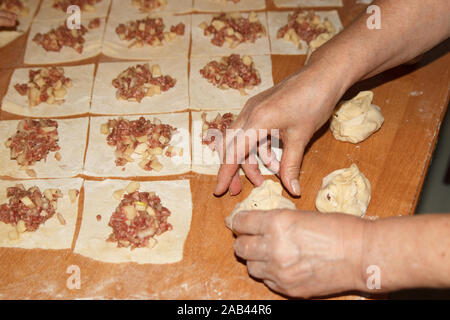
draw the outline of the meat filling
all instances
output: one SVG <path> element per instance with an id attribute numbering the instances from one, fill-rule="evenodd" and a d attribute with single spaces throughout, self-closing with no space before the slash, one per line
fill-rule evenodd
<path id="1" fill-rule="evenodd" d="M 30 107 L 37 106 L 42 103 L 55 104 L 59 105 L 65 102 L 64 98 L 67 92 L 67 89 L 72 87 L 72 82 L 70 78 L 64 76 L 64 69 L 61 67 L 48 67 L 29 71 L 29 82 L 21 84 L 18 83 L 13 86 L 20 95 L 28 97 L 28 103 Z"/>
<path id="2" fill-rule="evenodd" d="M 44 34 L 38 33 L 34 36 L 33 40 L 36 44 L 41 46 L 47 51 L 60 52 L 63 47 L 68 47 L 73 48 L 77 52 L 81 54 L 83 52 L 83 48 L 85 41 L 84 36 L 88 31 L 88 29 L 82 25 L 81 25 L 79 29 L 70 29 L 64 24 L 54 29 L 54 28 Z"/>
<path id="3" fill-rule="evenodd" d="M 9 236 L 11 240 L 18 239 L 20 234 L 26 232 L 34 232 L 49 219 L 55 215 L 57 208 L 57 202 L 59 198 L 62 198 L 62 192 L 58 189 L 47 189 L 43 192 L 36 186 L 26 189 L 22 184 L 18 184 L 13 187 L 8 187 L 6 191 L 7 195 L 8 201 L 0 206 L 0 220 L 1 222 L 15 226 L 16 230 L 10 232 Z"/>
<path id="4" fill-rule="evenodd" d="M 76 5 L 82 10 L 80 11 L 89 12 L 95 12 L 95 4 L 99 3 L 103 0 L 54 0 L 53 4 L 53 8 L 60 9 L 65 12 L 66 12 L 68 7 L 72 5 Z"/>
<path id="5" fill-rule="evenodd" d="M 254 43 L 259 38 L 266 34 L 265 28 L 259 20 L 255 12 L 250 12 L 247 18 L 243 17 L 240 13 L 221 13 L 213 17 L 211 23 L 203 22 L 199 27 L 204 31 L 204 35 L 208 37 L 212 35 L 211 44 L 221 47 L 226 43 L 231 48 L 235 48 L 242 43 Z"/>
<path id="6" fill-rule="evenodd" d="M 165 6 L 166 4 L 167 6 L 167 0 L 132 0 L 132 5 L 138 8 L 142 12 L 150 12 Z"/>
<path id="7" fill-rule="evenodd" d="M 206 118 L 206 113 L 202 113 L 202 118 L 203 123 L 202 130 L 202 144 L 207 145 L 214 152 L 217 148 L 214 133 L 210 130 L 219 130 L 223 136 L 225 136 L 226 130 L 230 128 L 231 124 L 236 120 L 236 115 L 230 113 L 226 113 L 222 115 L 218 113 L 215 119 L 209 122 Z"/>
<path id="8" fill-rule="evenodd" d="M 220 61 L 216 61 L 214 60 L 210 62 L 200 71 L 201 75 L 211 83 L 217 87 L 224 90 L 231 88 L 240 91 L 242 95 L 246 95 L 245 90 L 250 90 L 261 83 L 261 78 L 258 70 L 256 70 L 252 58 L 248 56 L 244 56 L 241 58 L 238 54 L 233 54 L 227 57 L 222 57 Z"/>
<path id="9" fill-rule="evenodd" d="M 164 31 L 166 27 L 162 18 L 154 18 L 146 17 L 146 18 L 134 21 L 130 21 L 125 24 L 121 24 L 116 28 L 116 32 L 121 40 L 133 41 L 128 47 L 143 47 L 144 45 L 157 46 L 162 46 L 165 42 L 167 43 L 173 40 L 179 36 L 183 36 L 185 32 L 185 25 L 182 23 L 170 27 L 170 31 Z"/>
<path id="10" fill-rule="evenodd" d="M 182 148 L 170 146 L 170 142 L 177 129 L 167 124 L 162 124 L 160 120 L 155 118 L 153 121 L 141 117 L 137 120 L 127 120 L 122 118 L 110 120 L 101 126 L 101 133 L 107 135 L 107 144 L 116 148 L 115 153 L 116 158 L 115 162 L 116 166 L 124 166 L 129 162 L 134 162 L 135 160 L 131 155 L 135 155 L 140 159 L 139 166 L 144 170 L 149 171 L 153 170 L 158 171 L 162 171 L 162 165 L 156 156 L 164 155 L 169 157 L 176 156 L 182 156 L 183 152 Z"/>
<path id="11" fill-rule="evenodd" d="M 113 213 L 108 224 L 113 230 L 107 240 L 109 242 L 116 242 L 118 248 L 123 247 L 132 249 L 145 247 L 152 248 L 158 243 L 155 237 L 173 229 L 172 225 L 166 221 L 171 214 L 167 208 L 162 205 L 161 200 L 154 192 L 143 192 L 135 191 L 130 193 L 125 194 L 119 205 Z"/>
<path id="12" fill-rule="evenodd" d="M 147 64 L 133 66 L 128 68 L 119 74 L 112 82 L 113 86 L 117 89 L 116 96 L 118 100 L 136 101 L 140 103 L 147 96 L 159 95 L 161 92 L 165 92 L 174 87 L 176 83 L 175 79 L 168 75 L 162 75 L 159 65 L 150 66 L 147 62 Z"/>
<path id="13" fill-rule="evenodd" d="M 284 40 L 292 42 L 301 48 L 300 40 L 304 41 L 308 44 L 315 39 L 321 34 L 328 33 L 334 34 L 336 30 L 329 20 L 326 17 L 322 22 L 321 18 L 312 11 L 304 11 L 298 8 L 294 13 L 288 15 L 288 23 L 277 31 L 277 38 L 283 38 Z"/>
<path id="14" fill-rule="evenodd" d="M 20 16 L 25 16 L 29 15 L 29 8 L 24 6 L 24 5 L 21 0 L 0 0 L 0 10 L 4 10 L 12 12 Z"/>

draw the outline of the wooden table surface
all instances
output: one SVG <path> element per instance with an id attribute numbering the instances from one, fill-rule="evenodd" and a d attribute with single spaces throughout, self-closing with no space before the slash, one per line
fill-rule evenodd
<path id="1" fill-rule="evenodd" d="M 286 298 L 269 290 L 264 284 L 249 277 L 245 264 L 237 260 L 233 252 L 233 234 L 224 226 L 224 219 L 236 204 L 244 199 L 253 188 L 245 178 L 242 194 L 236 197 L 224 196 L 218 199 L 212 193 L 217 177 L 191 173 L 183 175 L 157 178 L 148 178 L 143 180 L 175 179 L 190 178 L 194 206 L 191 227 L 184 249 L 184 259 L 179 263 L 164 265 L 110 264 L 98 262 L 73 253 L 76 235 L 71 250 L 32 250 L 0 248 L 0 299 L 19 299 L 23 298 L 40 299 L 104 298 L 169 299 L 282 299 Z M 314 138 L 306 152 L 302 167 L 300 181 L 303 194 L 301 198 L 294 200 L 299 210 L 315 210 L 314 201 L 323 177 L 333 171 L 356 163 L 372 184 L 372 199 L 366 215 L 379 218 L 413 214 L 432 155 L 442 120 L 446 111 L 448 100 L 450 55 L 448 53 L 449 45 L 448 41 L 429 52 L 419 64 L 412 66 L 402 66 L 359 84 L 350 90 L 346 98 L 353 96 L 360 90 L 373 90 L 375 94 L 374 103 L 381 106 L 385 121 L 381 130 L 368 140 L 357 145 L 336 141 L 326 126 Z M 22 36 L 4 49 L 0 49 L 0 97 L 4 97 L 13 68 L 23 66 L 23 57 L 27 36 Z M 277 83 L 304 64 L 305 56 L 272 56 L 274 81 Z M 344 27 L 364 9 L 364 5 L 356 5 L 354 0 L 344 0 L 345 6 L 338 9 Z M 70 265 L 79 266 L 81 273 L 81 290 L 70 290 L 65 286 L 69 275 L 65 272 Z M 112 60 L 102 56 L 73 64 L 97 63 Z M 2 112 L 1 119 L 13 119 L 17 116 Z M 359 298 L 357 294 L 348 293 L 344 296 L 331 298 Z M 82 213 L 80 209 L 76 232 L 78 234 Z M 268 10 L 275 10 L 272 1 L 268 0 Z M 84 193 L 82 189 L 79 208 L 82 208 Z"/>

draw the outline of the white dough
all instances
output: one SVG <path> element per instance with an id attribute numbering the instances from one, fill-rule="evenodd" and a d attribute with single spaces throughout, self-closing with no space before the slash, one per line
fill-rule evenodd
<path id="1" fill-rule="evenodd" d="M 280 183 L 270 180 L 265 180 L 262 185 L 258 187 L 253 189 L 248 197 L 243 201 L 237 204 L 230 216 L 226 218 L 228 227 L 232 228 L 232 222 L 234 217 L 237 213 L 241 211 L 264 210 L 285 209 L 289 209 L 296 210 L 295 204 L 290 200 L 286 198 L 281 194 L 283 189 Z"/>
<path id="2" fill-rule="evenodd" d="M 305 7 L 342 7 L 343 5 L 343 1 L 341 0 L 274 0 L 274 3 L 276 7 L 284 8 L 285 7 L 300 7 L 304 8 Z"/>
<path id="3" fill-rule="evenodd" d="M 371 198 L 371 186 L 369 180 L 361 173 L 356 165 L 352 164 L 349 168 L 342 169 L 334 171 L 323 179 L 322 186 L 316 198 L 316 208 L 321 212 L 335 212 L 344 213 L 361 217 L 365 214 Z"/>
<path id="4" fill-rule="evenodd" d="M 384 118 L 379 107 L 372 104 L 373 96 L 373 92 L 369 91 L 361 91 L 356 97 L 349 101 L 344 102 L 334 114 L 332 118 L 330 128 L 334 136 L 337 140 L 355 143 L 361 142 L 380 129 L 384 121 Z"/>
<path id="5" fill-rule="evenodd" d="M 234 11 L 232 12 L 241 11 L 258 10 L 262 10 L 266 8 L 266 0 L 242 0 L 236 3 L 231 1 L 223 0 L 194 0 L 194 9 L 198 11 L 215 12 L 219 12 Z"/>

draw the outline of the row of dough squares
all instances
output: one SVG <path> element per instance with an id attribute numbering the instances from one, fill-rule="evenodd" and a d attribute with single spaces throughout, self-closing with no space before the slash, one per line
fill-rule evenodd
<path id="1" fill-rule="evenodd" d="M 81 174 L 94 177 L 127 177 L 164 176 L 182 174 L 192 171 L 203 174 L 217 174 L 220 164 L 219 154 L 201 140 L 204 139 L 202 112 L 192 112 L 192 126 L 190 126 L 190 114 L 186 112 L 179 113 L 142 116 L 119 116 L 88 117 L 54 120 L 57 124 L 57 143 L 59 147 L 59 151 L 50 151 L 45 158 L 30 165 L 25 165 L 12 156 L 14 152 L 12 146 L 6 142 L 17 134 L 19 126 L 23 127 L 22 122 L 32 120 L 8 120 L 0 121 L 0 136 L 3 140 L 0 144 L 0 176 L 4 176 L 19 179 L 42 178 L 70 178 Z M 145 121 L 170 126 L 176 130 L 162 139 L 169 139 L 157 147 L 148 139 L 142 143 L 142 147 L 134 146 L 129 153 L 117 154 L 123 145 L 109 143 L 112 136 L 113 126 L 105 133 L 105 126 L 112 120 L 123 120 L 136 123 L 141 118 Z M 261 161 L 257 159 L 263 174 L 269 175 L 273 173 L 262 165 Z M 211 121 L 217 116 L 217 112 L 205 113 L 207 121 Z M 273 148 L 279 160 L 281 156 L 281 148 Z M 119 163 L 120 158 L 127 158 L 125 162 Z M 119 139 L 129 139 L 125 135 L 121 135 Z M 160 141 L 161 134 L 155 139 Z"/>
<path id="2" fill-rule="evenodd" d="M 8 90 L 2 101 L 2 110 L 17 115 L 31 117 L 56 117 L 80 115 L 89 113 L 107 115 L 145 114 L 175 112 L 188 109 L 197 110 L 240 110 L 249 98 L 273 86 L 271 57 L 267 55 L 251 56 L 254 68 L 259 73 L 261 82 L 244 93 L 234 89 L 223 90 L 209 81 L 199 73 L 210 61 L 220 61 L 220 57 L 203 57 L 191 58 L 190 64 L 190 79 L 188 79 L 188 58 L 162 58 L 149 61 L 136 61 L 99 63 L 94 80 L 95 64 L 61 67 L 64 78 L 70 79 L 70 86 L 65 87 L 62 94 L 53 89 L 52 93 L 57 92 L 56 98 L 49 101 L 42 101 L 39 94 L 31 95 L 26 87 L 29 82 L 40 82 L 30 78 L 30 72 L 42 71 L 45 67 L 22 68 L 14 70 L 10 81 Z M 154 77 L 161 79 L 161 84 L 166 85 L 164 79 L 167 76 L 174 80 L 173 86 L 157 90 L 153 95 L 147 88 L 147 94 L 141 99 L 125 99 L 120 96 L 121 85 L 114 86 L 113 80 L 118 78 L 126 69 L 148 64 L 149 71 L 156 67 L 158 74 Z M 24 91 L 18 90 L 19 85 L 25 85 Z"/>
<path id="3" fill-rule="evenodd" d="M 130 262 L 159 264 L 164 263 L 174 263 L 182 260 L 184 243 L 187 237 L 190 227 L 192 215 L 192 198 L 189 180 L 157 181 L 137 182 L 122 180 L 86 181 L 80 178 L 67 179 L 36 180 L 14 181 L 0 181 L 0 205 L 8 202 L 6 190 L 11 187 L 22 185 L 26 190 L 37 187 L 42 192 L 49 190 L 59 190 L 61 197 L 57 200 L 56 213 L 36 230 L 32 232 L 21 232 L 17 234 L 15 225 L 0 222 L 0 247 L 22 248 L 29 249 L 50 249 L 54 250 L 71 249 L 75 234 L 79 212 L 81 212 L 81 226 L 75 243 L 74 252 L 100 261 L 113 263 Z M 117 242 L 107 241 L 113 230 L 109 225 L 110 220 L 113 213 L 121 202 L 114 192 L 128 193 L 127 188 L 130 184 L 137 185 L 139 192 L 153 192 L 160 198 L 161 204 L 171 212 L 168 221 L 172 227 L 172 231 L 164 233 L 157 237 L 157 244 L 152 248 L 146 247 L 131 249 L 124 247 L 118 247 Z M 79 204 L 80 190 L 84 187 L 84 206 L 79 211 Z"/>
<path id="4" fill-rule="evenodd" d="M 129 21 L 142 21 L 149 15 L 134 12 L 135 8 L 131 6 L 113 6 L 109 18 L 97 17 L 99 25 L 89 28 L 93 18 L 88 16 L 81 15 L 81 24 L 86 29 L 72 30 L 76 33 L 75 38 L 83 37 L 83 45 L 77 45 L 78 50 L 65 45 L 55 50 L 46 51 L 40 41 L 35 41 L 37 35 L 45 35 L 52 30 L 56 30 L 65 24 L 65 19 L 56 16 L 40 19 L 39 13 L 32 25 L 27 42 L 24 60 L 24 64 L 53 64 L 71 62 L 87 59 L 102 53 L 107 56 L 120 59 L 134 59 L 138 60 L 162 57 L 187 57 L 189 52 L 192 32 L 192 40 L 191 57 L 199 56 L 228 55 L 233 53 L 253 55 L 274 54 L 307 54 L 308 46 L 304 40 L 298 40 L 298 44 L 277 37 L 278 30 L 287 24 L 288 14 L 293 12 L 257 12 L 256 16 L 263 27 L 265 34 L 261 34 L 257 39 L 251 42 L 233 43 L 225 43 L 220 46 L 212 44 L 212 35 L 205 36 L 203 28 L 205 24 L 209 25 L 215 14 L 174 15 L 170 13 L 153 14 L 152 18 L 161 18 L 164 26 L 163 32 L 171 36 L 149 44 L 138 41 L 132 36 L 128 39 L 124 34 L 130 35 L 126 28 L 119 32 L 119 25 L 126 26 Z M 315 12 L 322 20 L 326 19 L 332 24 L 333 33 L 339 32 L 342 28 L 342 23 L 336 10 Z M 184 25 L 184 30 L 180 29 L 180 33 L 174 32 L 180 24 Z M 248 17 L 250 13 L 242 13 L 243 17 Z M 141 22 L 135 26 L 141 26 Z M 47 44 L 48 48 L 52 44 Z"/>

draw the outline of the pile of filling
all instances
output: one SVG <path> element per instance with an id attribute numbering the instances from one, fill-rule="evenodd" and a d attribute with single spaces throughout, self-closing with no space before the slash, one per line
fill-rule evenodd
<path id="1" fill-rule="evenodd" d="M 204 35 L 208 37 L 212 35 L 211 43 L 217 46 L 222 47 L 226 42 L 230 48 L 235 48 L 242 43 L 254 43 L 259 38 L 266 34 L 265 28 L 259 20 L 255 12 L 250 12 L 247 18 L 243 17 L 240 13 L 221 13 L 213 17 L 213 18 L 210 24 L 206 22 L 201 23 L 199 27 L 204 31 Z"/>
<path id="2" fill-rule="evenodd" d="M 95 12 L 95 4 L 96 4 L 102 1 L 103 0 L 54 0 L 53 3 L 52 7 L 56 9 L 60 9 L 65 12 L 66 12 L 68 7 L 72 5 L 75 5 L 79 7 L 81 11 L 88 12 Z"/>
<path id="3" fill-rule="evenodd" d="M 171 214 L 167 208 L 162 205 L 161 200 L 154 192 L 139 192 L 139 183 L 133 182 L 127 186 L 126 190 L 119 190 L 115 192 L 115 198 L 117 198 L 126 191 L 127 192 L 116 209 L 113 213 L 108 224 L 113 230 L 107 240 L 109 242 L 116 242 L 118 247 L 130 248 L 132 250 L 136 248 L 153 248 L 157 243 L 155 237 L 172 230 L 172 225 L 166 221 Z"/>
<path id="4" fill-rule="evenodd" d="M 202 119 L 203 123 L 202 128 L 202 144 L 207 145 L 214 152 L 217 148 L 214 133 L 210 130 L 219 130 L 223 136 L 225 136 L 226 130 L 230 128 L 231 124 L 236 120 L 237 116 L 231 113 L 226 113 L 222 115 L 219 112 L 213 121 L 208 121 L 206 118 L 206 113 L 202 113 Z"/>
<path id="5" fill-rule="evenodd" d="M 38 106 L 41 103 L 53 104 L 60 105 L 65 102 L 64 98 L 67 92 L 67 89 L 72 87 L 72 80 L 69 78 L 64 76 L 64 69 L 61 67 L 55 67 L 47 67 L 40 69 L 29 71 L 29 79 L 28 83 L 19 84 L 19 82 L 13 86 L 20 95 L 28 97 L 28 103 L 30 107 Z"/>
<path id="6" fill-rule="evenodd" d="M 168 75 L 162 75 L 161 70 L 159 65 L 150 65 L 147 63 L 142 65 L 140 64 L 128 68 L 119 74 L 112 82 L 113 86 L 117 89 L 116 94 L 116 98 L 119 100 L 136 101 L 140 103 L 146 96 L 158 95 L 162 92 L 167 91 L 175 86 L 176 80 Z"/>
<path id="7" fill-rule="evenodd" d="M 152 46 L 162 46 L 164 42 L 170 42 L 179 36 L 183 36 L 185 32 L 185 26 L 182 22 L 175 26 L 171 26 L 170 32 L 164 31 L 165 26 L 162 18 L 153 18 L 148 17 L 138 20 L 130 21 L 125 24 L 120 24 L 116 29 L 117 34 L 121 40 L 133 41 L 128 47 L 142 47 L 146 44 Z"/>
<path id="8" fill-rule="evenodd" d="M 170 142 L 177 129 L 167 124 L 162 124 L 159 119 L 147 120 L 142 116 L 137 120 L 129 120 L 121 118 L 110 120 L 101 126 L 101 133 L 107 136 L 107 141 L 108 145 L 116 147 L 115 154 L 116 158 L 115 162 L 116 166 L 124 166 L 129 162 L 134 162 L 135 160 L 131 155 L 137 155 L 140 159 L 139 166 L 144 170 L 149 171 L 153 170 L 157 171 L 161 171 L 163 167 L 156 156 L 163 154 L 168 157 L 177 156 L 182 156 L 184 150 L 178 147 L 170 146 Z"/>
<path id="9" fill-rule="evenodd" d="M 95 18 L 91 20 L 88 25 L 88 29 L 95 29 L 100 27 L 101 22 L 100 18 Z"/>
<path id="10" fill-rule="evenodd" d="M 140 11 L 145 12 L 150 12 L 167 5 L 167 0 L 132 0 L 132 5 L 138 8 L 139 8 Z"/>
<path id="11" fill-rule="evenodd" d="M 33 39 L 36 44 L 41 46 L 47 51 L 60 52 L 64 46 L 73 48 L 77 52 L 81 54 L 83 50 L 83 48 L 85 41 L 84 36 L 89 30 L 81 24 L 79 29 L 69 29 L 64 23 L 55 29 L 53 28 L 45 34 L 37 33 Z"/>
<path id="12" fill-rule="evenodd" d="M 56 152 L 55 155 L 56 160 L 61 160 L 61 155 L 56 151 L 60 150 L 58 143 L 59 138 L 58 133 L 58 125 L 57 121 L 44 119 L 38 120 L 25 119 L 19 122 L 16 134 L 8 139 L 6 142 L 6 147 L 10 149 L 10 158 L 15 159 L 20 166 L 31 176 L 36 176 L 35 172 L 31 169 L 28 169 L 28 167 L 46 158 L 50 152 Z"/>
<path id="13" fill-rule="evenodd" d="M 23 185 L 18 184 L 13 187 L 8 187 L 6 191 L 7 195 L 8 201 L 0 206 L 0 221 L 15 226 L 15 230 L 9 232 L 8 237 L 12 240 L 20 239 L 20 234 L 27 232 L 32 232 L 36 230 L 49 219 L 55 215 L 57 208 L 57 202 L 58 198 L 62 198 L 62 192 L 58 189 L 47 189 L 43 192 L 36 186 L 32 187 L 27 190 Z M 56 214 L 61 224 L 65 224 L 64 218 L 60 214 Z"/>
<path id="14" fill-rule="evenodd" d="M 227 57 L 222 57 L 220 61 L 210 61 L 204 68 L 200 70 L 201 75 L 211 83 L 217 87 L 224 90 L 231 88 L 234 89 L 239 90 L 242 95 L 246 95 L 245 90 L 250 90 L 261 83 L 261 78 L 258 70 L 256 70 L 252 58 L 248 56 L 243 56 L 242 58 L 237 54 L 233 54 Z"/>
<path id="15" fill-rule="evenodd" d="M 4 10 L 15 13 L 19 16 L 27 16 L 29 13 L 29 8 L 24 6 L 24 5 L 21 0 L 0 0 L 0 10 Z"/>
<path id="16" fill-rule="evenodd" d="M 304 41 L 308 44 L 315 39 L 321 34 L 326 33 L 334 34 L 336 31 L 331 22 L 326 18 L 322 21 L 320 17 L 312 11 L 304 11 L 298 8 L 294 13 L 288 15 L 288 23 L 277 31 L 277 38 L 282 38 L 287 41 L 292 42 L 300 48 L 301 47 L 300 39 Z"/>

